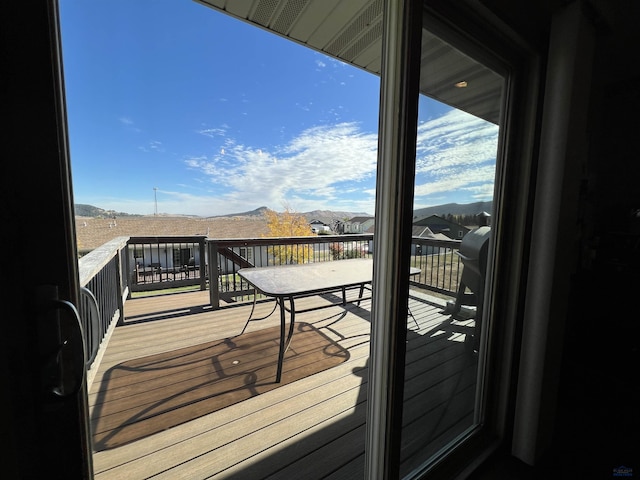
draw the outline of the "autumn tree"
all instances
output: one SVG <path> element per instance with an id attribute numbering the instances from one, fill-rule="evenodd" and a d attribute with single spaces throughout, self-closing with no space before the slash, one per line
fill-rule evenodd
<path id="1" fill-rule="evenodd" d="M 299 237 L 312 236 L 313 233 L 306 218 L 302 215 L 297 213 L 287 206 L 284 212 L 278 213 L 272 210 L 266 210 L 265 214 L 269 231 L 268 237 Z M 273 258 L 275 264 L 286 264 L 305 263 L 309 262 L 313 253 L 313 249 L 311 245 L 307 243 L 298 244 L 276 245 L 269 247 L 268 252 Z"/>

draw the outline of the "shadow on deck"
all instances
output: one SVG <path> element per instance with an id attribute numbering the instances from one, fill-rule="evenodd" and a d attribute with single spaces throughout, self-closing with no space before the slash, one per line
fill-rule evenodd
<path id="1" fill-rule="evenodd" d="M 302 375 L 255 395 L 245 396 L 220 409 L 200 410 L 193 418 L 154 430 L 158 432 L 94 454 L 96 478 L 266 478 L 363 478 L 366 406 L 368 369 L 370 302 L 365 300 L 359 305 L 337 306 L 300 315 L 298 319 L 320 333 L 323 340 L 345 354 L 342 361 L 327 368 Z M 477 364 L 475 355 L 467 349 L 463 340 L 473 325 L 472 321 L 458 321 L 443 313 L 443 302 L 417 292 L 410 300 L 411 316 L 408 321 L 402 453 L 402 474 L 408 473 L 470 427 L 473 423 Z M 115 330 L 90 391 L 93 426 L 106 421 L 118 422 L 117 417 L 105 418 L 105 399 L 119 388 L 119 395 L 143 398 L 152 392 L 142 379 L 115 386 L 112 372 L 145 357 L 159 359 L 179 350 L 231 338 L 240 332 L 251 306 L 238 306 L 213 310 L 207 304 L 207 291 L 131 300 L 127 304 L 125 325 Z M 267 319 L 249 324 L 248 334 L 265 332 L 279 325 L 278 315 L 267 316 L 273 308 L 273 302 L 258 303 L 256 315 Z M 270 384 L 266 370 L 275 370 L 276 356 L 273 349 L 266 348 L 252 357 L 263 370 L 261 384 Z M 157 392 L 166 391 L 166 399 L 152 400 L 162 404 L 191 390 L 171 389 L 177 374 L 169 371 Z M 302 350 L 315 350 L 311 340 L 297 344 L 295 335 L 291 346 L 292 356 L 302 358 Z M 315 296 L 304 300 L 310 307 L 335 302 L 331 296 Z M 284 363 L 293 367 L 299 359 L 287 358 Z M 240 382 L 247 382 L 247 367 Z M 223 376 L 234 376 L 228 367 Z"/>

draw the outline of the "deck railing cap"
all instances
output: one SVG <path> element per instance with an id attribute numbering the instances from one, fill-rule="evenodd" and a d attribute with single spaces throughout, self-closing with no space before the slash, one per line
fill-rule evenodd
<path id="1" fill-rule="evenodd" d="M 86 255 L 79 259 L 78 264 L 80 287 L 85 286 L 121 249 L 125 247 L 130 237 L 126 236 L 121 236 L 113 239 L 107 242 L 93 250 Z"/>

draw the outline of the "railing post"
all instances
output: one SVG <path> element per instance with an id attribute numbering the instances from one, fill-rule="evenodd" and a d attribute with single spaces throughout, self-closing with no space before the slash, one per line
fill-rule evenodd
<path id="1" fill-rule="evenodd" d="M 208 266 L 209 270 L 209 276 L 210 303 L 214 309 L 220 308 L 220 298 L 218 286 L 218 277 L 219 273 L 218 258 L 218 243 L 214 241 L 209 240 L 207 241 L 209 264 Z"/>
<path id="2" fill-rule="evenodd" d="M 130 260 L 131 255 L 130 254 L 130 245 L 128 241 L 125 247 L 126 251 L 125 258 L 126 271 L 123 278 L 126 278 L 126 284 L 128 288 L 127 299 L 131 298 L 131 285 L 133 278 L 131 274 L 132 266 Z M 134 259 L 134 267 L 135 265 L 135 257 Z"/>
<path id="3" fill-rule="evenodd" d="M 128 276 L 123 274 L 122 269 L 123 262 L 121 256 L 125 250 L 125 268 L 129 271 L 129 264 L 128 245 L 125 245 L 124 247 L 118 250 L 118 253 L 115 258 L 116 277 L 117 299 L 117 303 L 119 311 L 119 317 L 117 322 L 117 326 L 120 326 L 124 324 L 124 304 L 122 292 L 123 292 L 123 285 L 129 281 L 124 281 L 122 280 Z"/>
<path id="4" fill-rule="evenodd" d="M 205 252 L 206 248 L 205 244 L 206 238 L 201 238 L 199 241 L 199 254 L 200 260 L 199 264 L 200 278 L 200 290 L 202 291 L 206 290 L 206 281 L 207 277 L 206 266 L 206 257 Z M 210 274 L 208 278 L 211 278 Z"/>

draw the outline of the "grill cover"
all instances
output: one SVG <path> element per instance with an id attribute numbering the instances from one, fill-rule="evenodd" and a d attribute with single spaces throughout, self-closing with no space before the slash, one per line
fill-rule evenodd
<path id="1" fill-rule="evenodd" d="M 473 292 L 478 295 L 482 295 L 486 270 L 488 246 L 491 229 L 487 226 L 483 226 L 471 231 L 462 239 L 458 254 L 463 262 L 464 268 L 462 276 L 462 282 Z"/>

